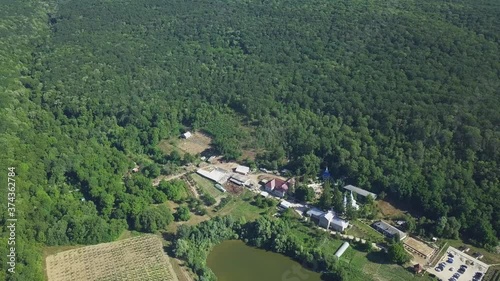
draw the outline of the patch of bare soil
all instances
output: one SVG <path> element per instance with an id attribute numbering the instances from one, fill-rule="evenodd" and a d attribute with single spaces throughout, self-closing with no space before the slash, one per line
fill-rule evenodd
<path id="1" fill-rule="evenodd" d="M 406 212 L 401 210 L 397 208 L 389 202 L 384 200 L 379 200 L 377 201 L 376 201 L 380 211 L 384 218 L 392 218 L 405 214 Z"/>
<path id="2" fill-rule="evenodd" d="M 208 136 L 200 132 L 194 132 L 191 137 L 187 139 L 180 139 L 177 144 L 178 148 L 186 153 L 195 154 L 199 154 L 202 152 L 211 148 L 211 138 Z"/>
<path id="3" fill-rule="evenodd" d="M 228 192 L 235 195 L 239 195 L 243 193 L 244 189 L 244 187 L 239 186 L 235 184 L 229 183 L 229 182 L 225 184 L 224 187 L 227 191 Z"/>

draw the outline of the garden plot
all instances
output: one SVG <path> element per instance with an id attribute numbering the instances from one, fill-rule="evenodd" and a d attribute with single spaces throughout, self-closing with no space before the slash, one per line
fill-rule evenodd
<path id="1" fill-rule="evenodd" d="M 168 257 L 163 250 L 162 242 L 159 237 L 151 235 L 143 235 L 115 242 L 95 245 L 62 252 L 54 255 L 48 256 L 46 260 L 48 281 L 71 281 L 75 280 L 100 281 L 122 280 L 153 281 L 179 281 L 173 270 Z"/>

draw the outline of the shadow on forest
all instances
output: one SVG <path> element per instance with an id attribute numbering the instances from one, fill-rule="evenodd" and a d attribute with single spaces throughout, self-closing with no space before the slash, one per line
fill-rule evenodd
<path id="1" fill-rule="evenodd" d="M 175 257 L 175 255 L 173 251 L 173 243 L 169 243 L 169 245 L 168 246 L 164 246 L 163 248 L 165 252 L 166 253 L 171 257 Z M 163 239 L 167 241 L 174 241 L 175 238 L 175 234 L 173 233 L 167 232 L 163 232 L 162 235 Z"/>

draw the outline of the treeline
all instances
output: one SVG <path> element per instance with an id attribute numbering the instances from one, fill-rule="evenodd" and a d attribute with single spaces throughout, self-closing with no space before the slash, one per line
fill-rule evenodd
<path id="1" fill-rule="evenodd" d="M 217 280 L 216 276 L 206 265 L 208 255 L 213 246 L 227 239 L 238 239 L 242 223 L 238 222 L 229 216 L 224 217 L 216 217 L 208 221 L 205 221 L 196 226 L 181 225 L 178 229 L 174 242 L 173 249 L 175 256 L 187 262 L 187 264 L 199 278 L 199 280 L 208 281 Z"/>

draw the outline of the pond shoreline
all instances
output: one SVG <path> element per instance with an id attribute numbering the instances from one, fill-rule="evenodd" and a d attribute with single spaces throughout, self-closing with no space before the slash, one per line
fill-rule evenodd
<path id="1" fill-rule="evenodd" d="M 287 256 L 267 250 L 247 245 L 243 240 L 225 240 L 212 248 L 208 256 L 207 264 L 217 277 L 219 281 L 230 281 L 235 280 L 246 281 L 257 280 L 264 281 L 287 280 L 320 281 L 321 274 L 306 268 L 298 262 Z"/>

